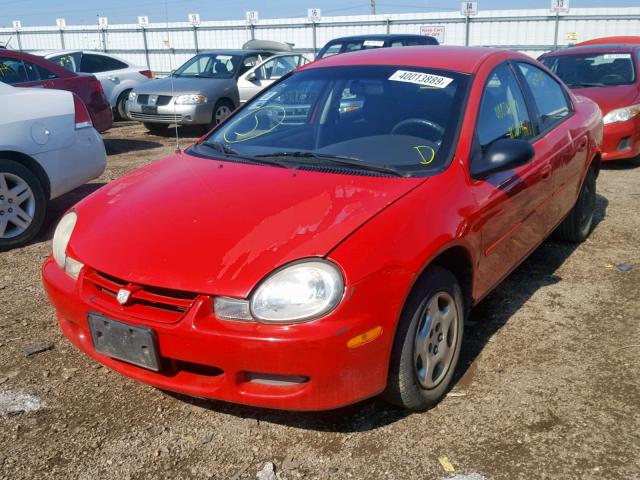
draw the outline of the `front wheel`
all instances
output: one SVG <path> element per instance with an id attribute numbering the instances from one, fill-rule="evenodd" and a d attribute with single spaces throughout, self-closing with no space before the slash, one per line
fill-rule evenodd
<path id="1" fill-rule="evenodd" d="M 126 90 L 120 94 L 116 103 L 116 114 L 117 120 L 129 120 L 128 116 L 126 112 L 126 103 L 128 99 L 131 90 Z"/>
<path id="2" fill-rule="evenodd" d="M 215 126 L 221 122 L 225 119 L 231 114 L 234 109 L 233 104 L 228 100 L 221 100 L 216 103 L 213 113 L 212 120 L 210 126 L 211 128 Z"/>
<path id="3" fill-rule="evenodd" d="M 400 319 L 393 345 L 387 386 L 382 398 L 395 405 L 413 411 L 422 411 L 438 403 L 447 392 L 459 358 L 464 326 L 464 304 L 461 290 L 455 276 L 447 270 L 437 266 L 432 266 L 426 271 L 421 280 L 417 283 L 408 299 Z"/>
<path id="4" fill-rule="evenodd" d="M 577 243 L 583 242 L 589 235 L 593 229 L 594 224 L 596 197 L 596 173 L 593 168 L 589 168 L 575 204 L 569 214 L 556 230 L 556 235 L 559 239 L 570 242 Z"/>
<path id="5" fill-rule="evenodd" d="M 45 219 L 47 201 L 44 190 L 39 180 L 27 167 L 15 161 L 0 158 L 0 251 L 7 250 L 27 244 L 37 236 L 41 229 Z"/>

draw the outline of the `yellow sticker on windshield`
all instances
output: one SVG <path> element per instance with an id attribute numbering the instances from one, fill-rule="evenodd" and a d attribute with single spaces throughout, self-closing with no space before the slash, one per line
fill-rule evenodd
<path id="1" fill-rule="evenodd" d="M 432 147 L 424 145 L 420 145 L 413 147 L 418 154 L 421 159 L 420 164 L 423 165 L 429 165 L 434 159 L 435 155 L 435 151 Z"/>
<path id="2" fill-rule="evenodd" d="M 264 135 L 278 128 L 284 121 L 286 117 L 286 111 L 281 105 L 269 105 L 271 106 L 261 108 L 253 112 L 253 115 L 255 124 L 249 129 L 244 132 L 234 131 L 238 124 L 248 118 L 248 115 L 232 123 L 223 130 L 223 137 L 226 142 L 232 144 L 247 141 Z M 274 114 L 276 117 L 275 123 L 267 128 L 260 129 L 260 113 L 264 113 L 272 122 Z"/>

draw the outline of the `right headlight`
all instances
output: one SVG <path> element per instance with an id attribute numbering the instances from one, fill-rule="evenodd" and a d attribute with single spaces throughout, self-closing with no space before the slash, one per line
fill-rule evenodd
<path id="1" fill-rule="evenodd" d="M 71 278 L 77 279 L 81 270 L 84 265 L 66 254 L 66 250 L 77 221 L 77 215 L 73 210 L 62 217 L 55 230 L 52 243 L 53 249 L 53 255 L 54 259 L 60 268 L 64 270 Z"/>

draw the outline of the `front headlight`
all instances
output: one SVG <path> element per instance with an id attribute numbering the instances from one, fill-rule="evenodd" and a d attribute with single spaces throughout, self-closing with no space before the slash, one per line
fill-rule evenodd
<path id="1" fill-rule="evenodd" d="M 182 95 L 177 97 L 176 96 L 175 104 L 180 105 L 189 105 L 202 104 L 206 103 L 206 97 L 202 95 Z"/>
<path id="2" fill-rule="evenodd" d="M 603 121 L 605 125 L 610 123 L 623 122 L 627 121 L 639 114 L 640 114 L 640 104 L 630 106 L 614 110 L 611 111 L 604 116 Z"/>
<path id="3" fill-rule="evenodd" d="M 291 265 L 275 272 L 266 279 L 258 288 L 252 296 L 250 302 L 250 310 L 253 317 L 260 321 L 272 323 L 289 323 L 312 320 L 327 313 L 336 307 L 342 298 L 344 290 L 344 282 L 341 272 L 330 262 L 322 260 L 310 260 Z"/>
<path id="4" fill-rule="evenodd" d="M 67 255 L 66 250 L 77 221 L 77 214 L 72 211 L 65 215 L 58 224 L 55 230 L 52 243 L 53 249 L 53 256 L 58 266 L 74 279 L 78 278 L 80 271 L 84 265 L 76 260 Z"/>
<path id="5" fill-rule="evenodd" d="M 137 93 L 133 91 L 132 91 L 130 92 L 129 93 L 128 100 L 131 101 L 135 101 L 135 100 L 137 97 Z"/>

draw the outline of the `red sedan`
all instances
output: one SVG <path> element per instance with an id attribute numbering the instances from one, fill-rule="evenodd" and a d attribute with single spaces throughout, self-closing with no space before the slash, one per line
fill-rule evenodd
<path id="1" fill-rule="evenodd" d="M 539 63 L 517 52 L 451 47 L 407 47 L 356 52 L 318 61 L 287 76 L 257 96 L 186 151 L 146 166 L 100 189 L 68 212 L 55 231 L 52 256 L 43 265 L 44 283 L 64 335 L 83 352 L 120 373 L 166 390 L 257 406 L 299 410 L 331 409 L 383 393 L 390 402 L 412 410 L 424 410 L 445 396 L 460 354 L 464 319 L 470 309 L 515 268 L 554 230 L 569 241 L 583 241 L 592 230 L 602 128 L 601 112 L 592 101 L 573 95 Z"/>
<path id="2" fill-rule="evenodd" d="M 604 116 L 604 139 L 602 149 L 602 160 L 615 160 L 635 158 L 640 154 L 640 37 L 611 37 L 607 39 L 593 40 L 571 48 L 546 54 L 540 57 L 541 61 L 557 75 L 577 94 L 590 98 L 598 104 Z M 624 41 L 629 43 L 612 43 Z"/>
<path id="3" fill-rule="evenodd" d="M 17 87 L 29 87 L 48 88 L 71 91 L 80 97 L 86 105 L 92 120 L 94 128 L 101 133 L 112 127 L 113 119 L 111 108 L 106 98 L 101 84 L 95 76 L 91 75 L 74 73 L 41 57 L 18 51 L 4 49 L 0 51 L 0 81 Z"/>

